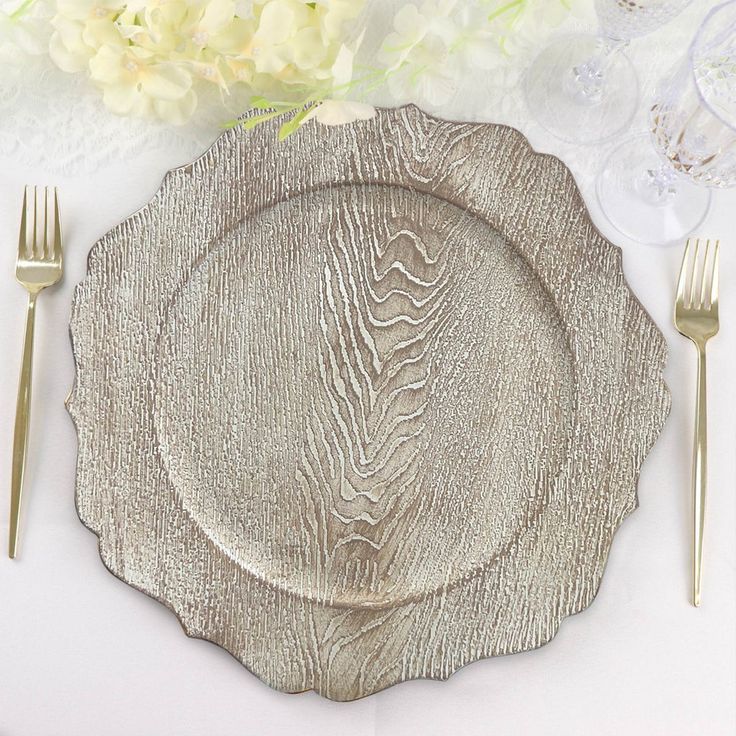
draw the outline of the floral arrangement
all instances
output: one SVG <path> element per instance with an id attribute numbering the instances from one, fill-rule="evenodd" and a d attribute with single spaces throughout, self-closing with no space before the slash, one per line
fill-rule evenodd
<path id="1" fill-rule="evenodd" d="M 287 135 L 311 118 L 325 124 L 340 124 L 371 116 L 374 109 L 363 101 L 376 87 L 387 86 L 394 98 L 443 105 L 452 95 L 464 68 L 501 69 L 518 49 L 533 42 L 538 32 L 562 21 L 575 0 L 431 0 L 401 5 L 395 13 L 391 32 L 379 42 L 374 66 L 356 65 L 356 57 L 369 26 L 366 0 L 75 0 L 2 0 L 0 7 L 0 49 L 47 55 L 65 72 L 87 74 L 109 108 L 117 114 L 156 117 L 173 124 L 183 124 L 193 115 L 205 86 L 214 86 L 230 110 L 257 109 L 245 124 L 252 126 L 273 116 L 287 114 L 280 135 Z"/>

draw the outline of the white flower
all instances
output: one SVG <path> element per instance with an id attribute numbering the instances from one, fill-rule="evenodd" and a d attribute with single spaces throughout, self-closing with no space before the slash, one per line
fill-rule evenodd
<path id="1" fill-rule="evenodd" d="M 592 3 L 585 0 L 523 0 L 517 3 L 510 3 L 505 0 L 494 0 L 488 7 L 490 11 L 491 29 L 506 54 L 513 56 L 517 54 L 536 50 L 540 44 L 545 42 L 550 31 L 562 23 L 571 13 L 577 15 Z"/>
<path id="2" fill-rule="evenodd" d="M 412 100 L 438 106 L 447 103 L 456 91 L 457 85 L 454 75 L 457 69 L 457 57 L 451 58 L 451 46 L 457 35 L 455 21 L 451 14 L 457 4 L 452 0 L 441 0 L 437 2 L 426 2 L 419 8 L 412 4 L 404 5 L 394 18 L 394 31 L 387 36 L 382 47 L 381 58 L 388 70 L 388 86 L 393 96 L 404 101 Z"/>
<path id="3" fill-rule="evenodd" d="M 393 30 L 385 39 L 381 47 L 380 60 L 385 66 L 389 89 L 396 99 L 403 102 L 412 101 L 438 106 L 446 104 L 456 92 L 460 80 L 467 71 L 478 69 L 497 71 L 508 66 L 511 55 L 521 50 L 531 49 L 548 30 L 567 16 L 571 3 L 582 6 L 586 0 L 477 0 L 473 3 L 456 0 L 426 0 L 420 7 L 412 3 L 402 6 L 394 17 Z"/>
<path id="4" fill-rule="evenodd" d="M 346 24 L 353 20 L 361 13 L 364 3 L 353 0 L 318 0 L 315 4 L 318 8 L 320 12 L 320 27 L 325 38 L 334 39 L 340 38 L 343 35 Z"/>
<path id="5" fill-rule="evenodd" d="M 57 12 L 52 21 L 54 32 L 50 41 L 49 50 L 52 60 L 63 70 L 69 72 L 77 72 L 86 70 L 90 60 L 101 46 L 110 44 L 123 45 L 125 40 L 116 29 L 114 22 L 121 3 L 117 0 L 57 0 Z"/>
<path id="6" fill-rule="evenodd" d="M 16 0 L 12 2 L 1 0 L 0 5 L 0 59 L 5 63 L 21 63 L 24 56 L 36 56 L 46 53 L 50 34 L 49 20 L 50 10 L 47 4 L 38 0 Z"/>
<path id="7" fill-rule="evenodd" d="M 428 22 L 426 17 L 420 13 L 416 5 L 410 3 L 404 6 L 396 13 L 393 23 L 393 32 L 387 36 L 382 46 L 380 55 L 381 61 L 385 63 L 388 70 L 392 71 L 398 69 L 411 55 L 413 51 L 423 40 L 428 30 Z"/>
<path id="8" fill-rule="evenodd" d="M 453 96 L 457 90 L 456 59 L 451 58 L 449 47 L 437 36 L 426 37 L 421 44 L 416 46 L 401 68 L 388 78 L 388 86 L 393 96 L 404 101 L 413 101 L 424 102 L 436 107 L 446 104 Z"/>
<path id="9" fill-rule="evenodd" d="M 207 84 L 215 86 L 225 107 L 242 113 L 237 107 L 244 98 L 264 112 L 249 119 L 254 124 L 273 116 L 269 108 L 294 115 L 280 132 L 285 136 L 308 118 L 333 125 L 367 117 L 373 108 L 347 99 L 356 96 L 355 58 L 366 30 L 358 22 L 366 0 L 0 0 L 0 58 L 17 60 L 21 53 L 47 53 L 63 71 L 87 74 L 111 109 L 120 114 L 156 116 L 173 123 L 184 123 L 197 107 L 198 89 Z M 548 30 L 574 10 L 590 7 L 590 0 L 417 0 L 402 5 L 394 17 L 392 30 L 384 40 L 380 54 L 383 70 L 373 71 L 366 84 L 386 83 L 396 99 L 440 106 L 449 102 L 467 71 L 481 68 L 504 79 L 510 56 L 536 48 Z"/>
<path id="10" fill-rule="evenodd" d="M 63 0 L 57 0 L 49 52 L 59 67 L 70 72 L 85 71 L 101 90 L 106 104 L 119 114 L 156 115 L 172 122 L 184 122 L 197 106 L 196 84 L 211 83 L 233 100 L 242 98 L 239 87 L 247 87 L 253 97 L 265 97 L 295 106 L 345 94 L 351 85 L 354 55 L 359 41 L 349 44 L 346 23 L 359 14 L 365 0 L 327 0 L 311 2 L 300 0 Z"/>
<path id="11" fill-rule="evenodd" d="M 262 9 L 257 30 L 253 38 L 251 51 L 258 73 L 284 74 L 290 64 L 300 69 L 312 69 L 319 67 L 329 51 L 322 42 L 319 25 L 309 24 L 310 8 L 298 0 L 272 0 Z"/>
<path id="12" fill-rule="evenodd" d="M 451 43 L 453 52 L 461 55 L 464 64 L 470 68 L 493 69 L 504 63 L 506 58 L 499 44 L 499 38 L 488 21 L 488 8 L 470 4 L 462 7 L 458 12 L 455 19 L 455 25 L 456 31 Z"/>
<path id="13" fill-rule="evenodd" d="M 141 116 L 153 112 L 163 119 L 174 124 L 181 124 L 190 116 L 196 106 L 196 96 L 192 90 L 192 77 L 182 68 L 170 62 L 158 61 L 152 53 L 140 48 L 121 46 L 102 46 L 90 61 L 91 78 L 103 88 L 103 97 L 107 106 L 119 115 L 131 114 Z"/>

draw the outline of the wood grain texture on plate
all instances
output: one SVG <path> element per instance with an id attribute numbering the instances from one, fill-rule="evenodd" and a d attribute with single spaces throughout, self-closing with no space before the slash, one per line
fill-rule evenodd
<path id="1" fill-rule="evenodd" d="M 275 124 L 226 133 L 199 161 L 170 173 L 153 201 L 94 245 L 87 277 L 75 294 L 71 326 L 78 377 L 69 405 L 79 433 L 77 504 L 82 521 L 99 536 L 102 559 L 114 574 L 172 608 L 189 634 L 219 643 L 272 687 L 291 692 L 313 689 L 332 699 L 352 700 L 411 677 L 444 678 L 471 660 L 539 647 L 553 636 L 563 618 L 589 605 L 597 590 L 614 532 L 636 503 L 637 472 L 666 418 L 670 399 L 661 377 L 666 355 L 664 340 L 624 283 L 620 252 L 595 231 L 568 170 L 556 159 L 534 153 L 519 133 L 504 126 L 440 122 L 410 106 L 343 129 L 307 127 L 278 144 Z"/>

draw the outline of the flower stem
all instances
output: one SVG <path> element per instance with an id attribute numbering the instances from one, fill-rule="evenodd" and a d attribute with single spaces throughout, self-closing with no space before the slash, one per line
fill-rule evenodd
<path id="1" fill-rule="evenodd" d="M 14 11 L 9 16 L 11 20 L 16 20 L 23 16 L 37 0 L 23 0 L 20 6 Z"/>
<path id="2" fill-rule="evenodd" d="M 523 0 L 510 0 L 510 1 L 490 13 L 487 19 L 490 22 L 494 20 L 510 10 L 520 10 L 523 4 Z"/>

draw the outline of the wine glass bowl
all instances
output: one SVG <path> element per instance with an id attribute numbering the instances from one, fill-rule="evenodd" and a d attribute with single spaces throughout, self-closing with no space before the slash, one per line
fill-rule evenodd
<path id="1" fill-rule="evenodd" d="M 736 4 L 719 5 L 706 20 L 691 47 L 687 59 L 673 77 L 662 88 L 650 114 L 650 126 L 655 146 L 676 171 L 686 175 L 696 182 L 711 187 L 736 187 Z"/>
<path id="2" fill-rule="evenodd" d="M 599 36 L 583 35 L 567 36 L 554 41 L 542 51 L 529 68 L 523 82 L 527 104 L 533 116 L 548 132 L 561 139 L 577 143 L 597 143 L 611 138 L 627 128 L 636 112 L 639 96 L 637 75 L 623 49 L 631 39 L 650 32 L 663 25 L 680 12 L 693 0 L 596 0 L 595 6 L 600 25 Z"/>
<path id="3" fill-rule="evenodd" d="M 677 15 L 689 4 L 692 0 L 595 0 L 595 7 L 601 30 L 601 34 L 608 37 L 629 40 L 651 33 L 668 22 Z"/>
<path id="4" fill-rule="evenodd" d="M 730 0 L 711 11 L 703 22 L 684 59 L 659 87 L 649 115 L 650 134 L 623 142 L 609 157 L 598 179 L 597 188 L 599 202 L 608 219 L 622 232 L 638 242 L 675 242 L 681 240 L 701 223 L 708 211 L 712 188 L 736 186 L 736 0 Z"/>

